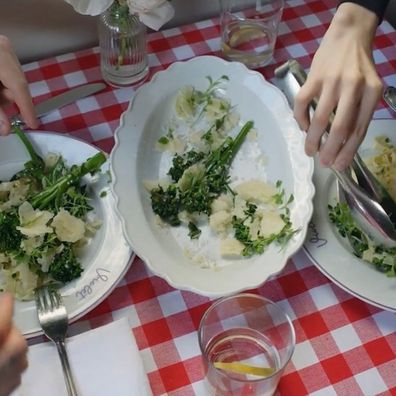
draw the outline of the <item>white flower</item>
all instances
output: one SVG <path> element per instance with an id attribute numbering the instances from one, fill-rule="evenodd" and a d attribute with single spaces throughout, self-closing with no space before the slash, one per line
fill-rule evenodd
<path id="1" fill-rule="evenodd" d="M 75 9 L 75 11 L 81 14 L 95 16 L 100 14 L 107 10 L 112 4 L 115 0 L 64 0 L 68 3 Z"/>
<path id="2" fill-rule="evenodd" d="M 129 7 L 131 13 L 141 14 L 143 13 L 147 13 L 152 11 L 166 3 L 167 3 L 167 0 L 126 0 L 127 3 Z"/>
<path id="3" fill-rule="evenodd" d="M 127 4 L 129 9 L 130 13 L 138 15 L 141 22 L 152 29 L 157 30 L 174 16 L 174 11 L 173 7 L 168 0 L 123 0 L 122 2 Z M 74 8 L 77 13 L 95 16 L 104 12 L 113 4 L 114 0 L 64 0 Z"/>
<path id="4" fill-rule="evenodd" d="M 159 30 L 160 27 L 171 19 L 174 15 L 174 9 L 172 5 L 166 0 L 127 0 L 128 5 L 131 13 L 136 13 L 139 17 L 142 23 L 154 30 Z"/>

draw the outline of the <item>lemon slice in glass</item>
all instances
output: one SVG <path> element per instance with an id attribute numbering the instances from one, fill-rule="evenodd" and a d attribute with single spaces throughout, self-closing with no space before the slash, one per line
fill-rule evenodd
<path id="1" fill-rule="evenodd" d="M 265 377 L 272 375 L 277 369 L 270 367 L 258 367 L 236 362 L 229 363 L 223 362 L 214 362 L 214 367 L 222 370 L 240 374 L 245 374 L 258 376 Z"/>
<path id="2" fill-rule="evenodd" d="M 266 36 L 265 32 L 261 29 L 256 27 L 241 27 L 240 29 L 234 32 L 231 36 L 229 40 L 229 45 L 234 48 L 244 43 L 250 42 L 257 39 L 261 38 L 266 37 Z"/>

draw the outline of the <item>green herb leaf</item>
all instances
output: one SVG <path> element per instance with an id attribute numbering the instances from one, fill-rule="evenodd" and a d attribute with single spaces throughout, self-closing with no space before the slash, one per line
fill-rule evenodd
<path id="1" fill-rule="evenodd" d="M 188 225 L 189 232 L 188 234 L 191 239 L 198 239 L 201 233 L 201 231 L 193 222 L 189 222 Z"/>

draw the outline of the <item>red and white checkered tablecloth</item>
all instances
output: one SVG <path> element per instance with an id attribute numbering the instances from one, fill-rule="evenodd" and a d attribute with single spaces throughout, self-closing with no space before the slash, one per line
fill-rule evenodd
<path id="1" fill-rule="evenodd" d="M 328 280 L 301 250 L 288 263 L 283 272 L 254 291 L 279 303 L 290 315 L 296 330 L 297 342 L 295 352 L 280 382 L 278 391 L 279 395 L 396 395 L 396 314 L 379 309 L 353 297 Z M 206 395 L 203 380 L 203 370 L 197 339 L 197 329 L 202 315 L 211 303 L 209 299 L 192 293 L 173 289 L 162 279 L 151 274 L 140 259 L 136 257 L 129 271 L 108 298 L 84 317 L 70 326 L 70 335 L 107 323 L 122 316 L 128 317 L 141 354 L 154 395 Z M 44 117 L 39 129 L 70 134 L 86 140 L 109 152 L 114 144 L 113 135 L 122 114 L 135 92 L 133 88 L 115 89 L 108 87 L 105 91 L 67 106 Z M 336 4 L 335 0 L 289 0 L 286 4 L 277 42 L 273 63 L 260 70 L 268 80 L 272 79 L 274 68 L 290 58 L 295 58 L 308 69 L 318 44 L 332 17 Z M 101 80 L 99 64 L 98 48 L 94 48 L 23 65 L 36 103 L 66 89 L 83 83 Z M 219 33 L 218 20 L 214 19 L 149 34 L 149 58 L 151 75 L 176 61 L 206 54 L 219 54 Z M 396 32 L 386 21 L 379 27 L 375 43 L 374 56 L 378 71 L 387 85 L 396 85 Z M 395 118 L 382 102 L 375 114 L 376 118 Z"/>

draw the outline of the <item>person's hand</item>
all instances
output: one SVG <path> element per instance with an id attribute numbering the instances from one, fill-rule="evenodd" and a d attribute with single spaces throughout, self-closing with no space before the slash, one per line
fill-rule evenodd
<path id="1" fill-rule="evenodd" d="M 0 396 L 7 396 L 21 383 L 21 375 L 27 366 L 27 345 L 25 340 L 21 334 L 13 324 L 12 322 L 13 306 L 13 300 L 11 295 L 7 293 L 3 293 L 0 297 Z"/>
<path id="2" fill-rule="evenodd" d="M 376 71 L 372 56 L 372 45 L 378 20 L 375 14 L 360 6 L 352 3 L 342 3 L 338 9 L 314 57 L 307 80 L 296 97 L 294 109 L 294 115 L 301 129 L 307 131 L 305 150 L 308 155 L 313 156 L 319 151 L 320 162 L 325 166 L 333 166 L 338 170 L 344 170 L 351 162 L 367 131 L 368 126 L 381 94 L 382 90 L 382 85 Z M 336 114 L 325 145 L 320 146 L 321 138 L 328 124 L 330 113 L 336 109 Z M 315 96 L 318 100 L 318 105 L 310 122 L 308 111 L 309 104 Z"/>
<path id="3" fill-rule="evenodd" d="M 0 134 L 6 134 L 10 132 L 10 123 L 4 109 L 8 105 L 14 102 L 18 107 L 24 122 L 31 128 L 37 128 L 38 125 L 31 97 L 26 79 L 19 62 L 13 50 L 10 42 L 7 37 L 0 35 Z"/>

